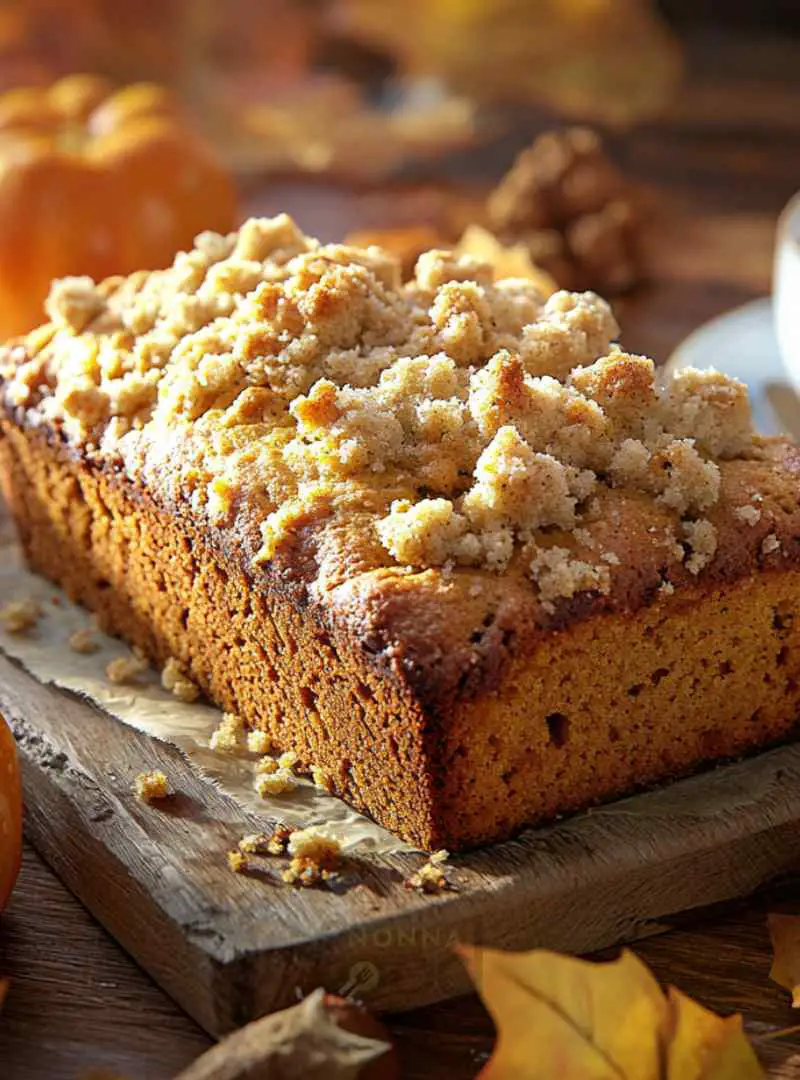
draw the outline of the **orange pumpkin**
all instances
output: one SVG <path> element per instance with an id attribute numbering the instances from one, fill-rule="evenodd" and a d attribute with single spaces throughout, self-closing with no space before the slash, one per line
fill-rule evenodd
<path id="1" fill-rule="evenodd" d="M 190 246 L 196 234 L 206 229 L 228 232 L 236 220 L 236 199 L 232 180 L 208 146 L 185 125 L 176 103 L 166 90 L 153 84 L 134 85 L 112 92 L 106 81 L 94 76 L 70 76 L 46 88 L 19 88 L 0 96 L 0 340 L 27 331 L 42 321 L 42 305 L 53 277 L 84 273 L 96 278 L 167 266 L 176 252 Z"/>
<path id="2" fill-rule="evenodd" d="M 4 720 L 0 716 L 0 911 L 4 907 L 14 885 L 19 869 L 21 854 L 21 841 L 22 805 L 20 779 L 14 737 Z"/>

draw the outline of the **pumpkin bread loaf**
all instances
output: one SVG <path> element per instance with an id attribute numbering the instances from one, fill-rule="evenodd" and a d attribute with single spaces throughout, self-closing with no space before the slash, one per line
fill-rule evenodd
<path id="1" fill-rule="evenodd" d="M 435 250 L 420 256 L 413 281 L 402 285 L 397 261 L 379 249 L 317 244 L 284 217 L 250 221 L 228 238 L 206 233 L 170 269 L 102 282 L 70 278 L 54 284 L 48 303 L 49 323 L 2 352 L 0 474 L 28 561 L 162 666 L 173 661 L 216 702 L 329 778 L 333 791 L 402 837 L 425 848 L 463 848 L 508 836 L 521 827 L 794 735 L 800 707 L 800 450 L 753 434 L 745 387 L 717 372 L 688 369 L 660 387 L 652 362 L 612 345 L 617 329 L 610 308 L 594 294 L 559 292 L 544 301 L 530 281 L 495 280 L 488 265 Z"/>

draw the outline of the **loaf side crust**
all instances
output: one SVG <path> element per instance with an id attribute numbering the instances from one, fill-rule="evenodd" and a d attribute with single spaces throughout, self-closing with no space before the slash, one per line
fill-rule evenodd
<path id="1" fill-rule="evenodd" d="M 629 570 L 626 586 L 598 605 L 567 603 L 547 620 L 514 592 L 512 579 L 482 575 L 490 587 L 475 594 L 476 574 L 459 572 L 446 585 L 432 572 L 412 576 L 372 570 L 319 597 L 313 588 L 324 569 L 325 550 L 311 531 L 299 535 L 294 555 L 254 575 L 245 530 L 236 538 L 198 527 L 184 507 L 157 505 L 150 492 L 38 429 L 26 429 L 5 417 L 0 445 L 0 478 L 30 564 L 100 616 L 103 627 L 140 647 L 160 665 L 175 656 L 212 700 L 299 754 L 301 767 L 319 766 L 331 777 L 336 794 L 422 849 L 459 849 L 510 836 L 522 827 L 795 735 L 800 700 L 800 572 L 792 563 L 795 520 L 788 485 L 783 495 L 784 518 L 774 514 L 760 527 L 781 532 L 780 548 L 765 557 L 756 527 L 720 520 L 721 549 L 712 572 L 668 592 L 661 563 L 621 550 Z M 768 468 L 762 461 L 730 464 L 728 484 L 768 486 Z M 651 533 L 652 512 L 633 506 L 620 533 L 635 545 Z M 789 446 L 775 445 L 782 463 L 773 483 L 785 483 Z"/>

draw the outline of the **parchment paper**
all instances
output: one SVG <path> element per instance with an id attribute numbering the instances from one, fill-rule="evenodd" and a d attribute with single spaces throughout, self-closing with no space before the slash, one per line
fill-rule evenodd
<path id="1" fill-rule="evenodd" d="M 159 673 L 151 669 L 138 676 L 135 685 L 114 685 L 104 672 L 111 659 L 132 655 L 127 645 L 96 630 L 90 614 L 70 601 L 58 587 L 27 570 L 15 542 L 0 543 L 0 608 L 12 600 L 35 599 L 44 611 L 36 627 L 23 634 L 12 634 L 0 628 L 0 650 L 17 661 L 42 683 L 53 684 L 89 699 L 118 720 L 178 748 L 201 773 L 212 780 L 247 811 L 265 816 L 265 827 L 276 820 L 301 827 L 321 824 L 349 850 L 357 847 L 360 852 L 389 853 L 414 850 L 364 816 L 357 813 L 340 800 L 301 778 L 297 791 L 263 800 L 254 790 L 256 754 L 215 752 L 209 748 L 210 737 L 222 718 L 220 710 L 206 703 L 185 704 L 161 688 Z M 100 650 L 90 654 L 78 654 L 67 644 L 71 634 L 79 628 L 90 628 Z"/>

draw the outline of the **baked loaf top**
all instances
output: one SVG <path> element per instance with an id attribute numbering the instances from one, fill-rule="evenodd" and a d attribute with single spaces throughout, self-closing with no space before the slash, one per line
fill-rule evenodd
<path id="1" fill-rule="evenodd" d="M 522 625 L 539 632 L 600 609 L 634 608 L 703 575 L 711 582 L 798 560 L 798 462 L 794 446 L 754 436 L 745 385 L 714 371 L 684 370 L 661 388 L 652 361 L 611 345 L 618 329 L 609 306 L 595 294 L 559 292 L 545 300 L 528 280 L 493 281 L 492 267 L 439 250 L 420 257 L 413 281 L 402 283 L 398 261 L 379 249 L 318 244 L 284 216 L 249 221 L 229 237 L 205 234 L 168 269 L 95 283 L 84 277 L 55 282 L 46 306 L 51 322 L 0 354 L 4 406 L 28 427 L 41 427 L 101 466 L 122 470 L 161 504 L 198 519 L 227 551 L 235 551 L 255 581 L 300 584 L 306 597 L 346 616 L 377 655 L 407 667 L 439 665 L 431 682 L 441 689 L 443 667 L 463 686 L 464 664 L 485 674 Z"/>

